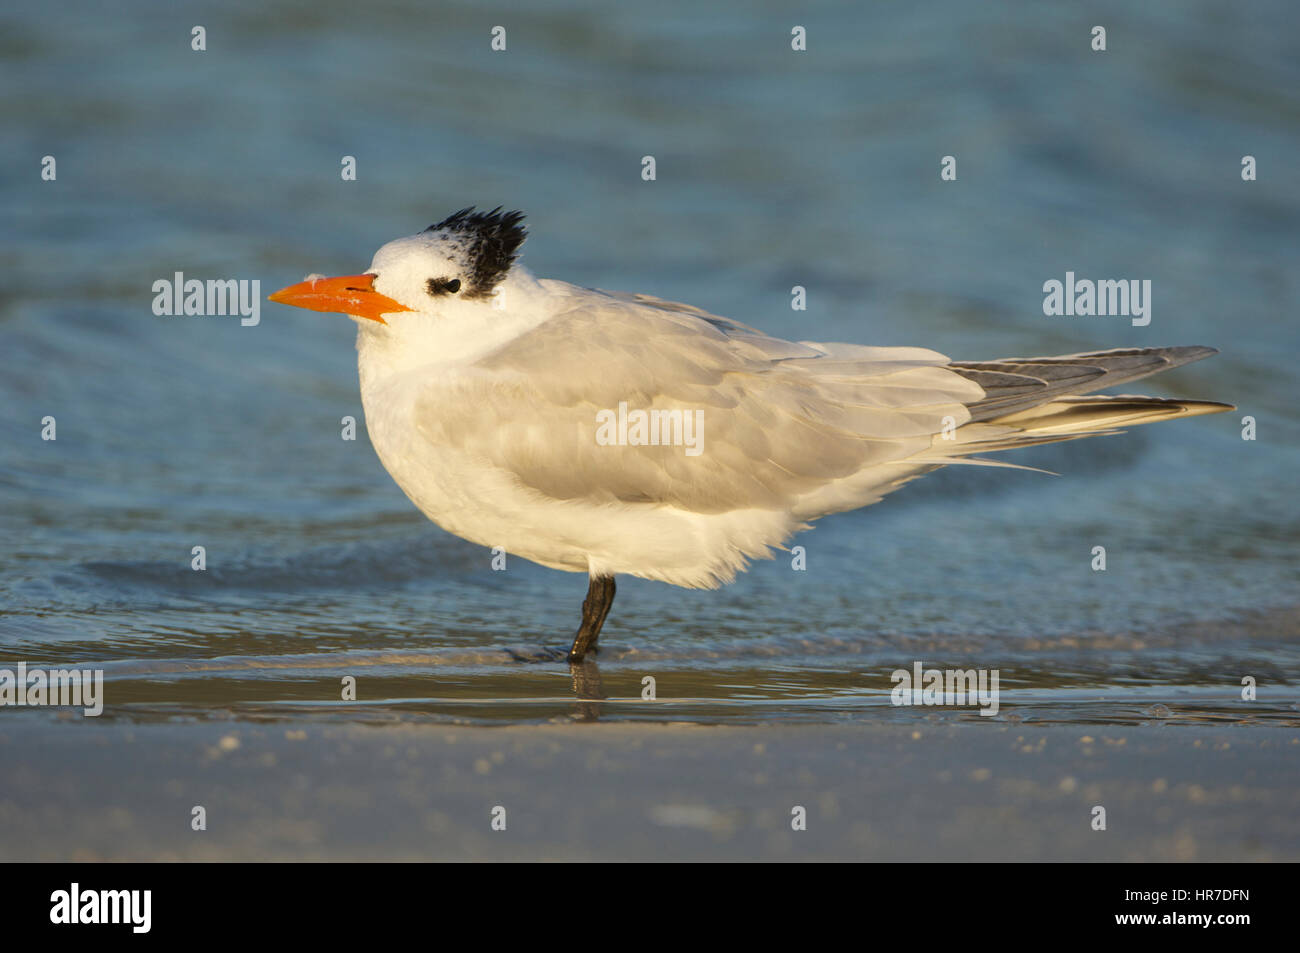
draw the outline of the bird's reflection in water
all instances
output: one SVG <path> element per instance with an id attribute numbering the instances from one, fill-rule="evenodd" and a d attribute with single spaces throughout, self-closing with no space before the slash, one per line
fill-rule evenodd
<path id="1" fill-rule="evenodd" d="M 580 663 L 571 663 L 570 668 L 573 690 L 578 702 L 574 711 L 576 720 L 587 722 L 598 721 L 601 711 L 601 701 L 606 697 L 603 692 L 598 664 L 589 656 Z"/>

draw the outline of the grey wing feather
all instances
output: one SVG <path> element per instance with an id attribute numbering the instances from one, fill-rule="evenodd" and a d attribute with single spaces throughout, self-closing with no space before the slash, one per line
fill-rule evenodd
<path id="1" fill-rule="evenodd" d="M 980 386 L 949 369 L 946 356 L 923 348 L 881 348 L 785 341 L 687 306 L 639 296 L 611 295 L 547 282 L 573 302 L 545 322 L 483 358 L 454 381 L 429 381 L 420 420 L 428 438 L 439 445 L 457 447 L 545 498 L 593 503 L 653 503 L 708 513 L 748 508 L 789 509 L 797 499 L 877 464 L 898 462 L 927 449 L 947 417 L 961 424 L 969 420 L 965 405 L 982 397 Z M 629 409 L 703 412 L 703 453 L 689 457 L 680 446 L 610 446 L 598 443 L 598 413 L 614 411 L 624 402 Z M 470 409 L 453 418 L 437 412 L 439 403 Z"/>
<path id="2" fill-rule="evenodd" d="M 978 422 L 1021 411 L 1058 397 L 1091 393 L 1101 389 L 1126 383 L 1213 355 L 1218 351 L 1210 347 L 1189 346 L 1108 350 L 1050 357 L 1014 358 L 983 362 L 954 362 L 949 365 L 953 370 L 980 384 L 986 393 L 983 399 L 970 405 L 972 420 Z"/>

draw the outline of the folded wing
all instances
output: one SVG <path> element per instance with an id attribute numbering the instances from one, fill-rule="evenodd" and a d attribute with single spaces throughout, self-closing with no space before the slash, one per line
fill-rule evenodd
<path id="1" fill-rule="evenodd" d="M 543 499 L 615 506 L 668 506 L 705 514 L 748 509 L 783 510 L 802 520 L 865 505 L 907 480 L 940 465 L 969 462 L 972 454 L 1106 433 L 1120 426 L 1228 409 L 1228 405 L 1138 397 L 1081 396 L 1216 353 L 1210 348 L 1127 349 L 1057 357 L 957 363 L 932 350 L 786 341 L 692 307 L 641 295 L 612 294 L 546 282 L 570 303 L 549 320 L 449 379 L 430 381 L 418 417 L 424 438 L 471 455 Z M 681 427 L 659 434 L 683 439 L 656 446 L 601 443 L 601 415 L 617 417 L 622 410 L 690 414 L 699 424 L 697 453 L 689 453 Z M 438 412 L 438 404 L 473 408 L 453 418 Z"/>

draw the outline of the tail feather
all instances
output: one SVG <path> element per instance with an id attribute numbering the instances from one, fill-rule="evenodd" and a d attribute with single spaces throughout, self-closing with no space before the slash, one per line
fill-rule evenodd
<path id="1" fill-rule="evenodd" d="M 1055 397 L 1090 393 L 1136 380 L 1216 354 L 1217 349 L 1201 346 L 1185 346 L 1110 350 L 1049 357 L 1015 358 L 983 362 L 954 362 L 949 365 L 954 371 L 980 384 L 986 390 L 984 399 L 970 405 L 972 421 L 990 420 L 1040 405 Z"/>
<path id="2" fill-rule="evenodd" d="M 1215 402 L 1128 395 L 1093 395 L 1092 391 L 1135 380 L 1215 354 L 1216 349 L 1205 347 L 1167 347 L 1163 348 L 1122 349 L 1040 358 L 1019 358 L 982 362 L 953 362 L 949 367 L 983 387 L 985 397 L 969 405 L 972 420 L 954 432 L 937 435 L 926 458 L 951 463 L 989 463 L 970 455 L 1121 432 L 1121 428 L 1170 419 L 1222 412 L 1234 409 L 1233 405 Z"/>
<path id="3" fill-rule="evenodd" d="M 1018 426 L 1033 434 L 1059 433 L 1066 434 L 1110 430 L 1184 416 L 1196 416 L 1233 410 L 1233 405 L 1217 402 L 1128 395 L 1092 395 L 1063 398 L 1026 410 L 996 418 L 995 423 Z"/>

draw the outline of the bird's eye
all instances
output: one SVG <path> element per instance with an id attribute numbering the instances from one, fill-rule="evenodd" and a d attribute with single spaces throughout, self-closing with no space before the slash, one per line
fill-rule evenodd
<path id="1" fill-rule="evenodd" d="M 429 294 L 435 296 L 449 293 L 453 294 L 459 292 L 461 285 L 461 281 L 456 278 L 430 278 L 427 282 L 427 289 Z"/>

